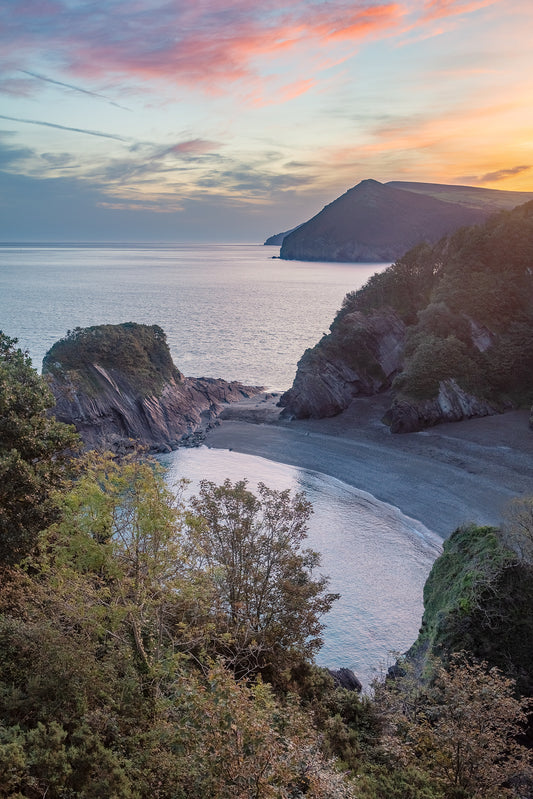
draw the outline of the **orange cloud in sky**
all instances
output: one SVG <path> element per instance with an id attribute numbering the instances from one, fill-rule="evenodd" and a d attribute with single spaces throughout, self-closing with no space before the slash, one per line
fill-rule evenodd
<path id="1" fill-rule="evenodd" d="M 474 12 L 485 7 L 501 2 L 503 0 L 429 0 L 425 5 L 424 11 L 422 18 L 427 21 L 435 20 Z"/>

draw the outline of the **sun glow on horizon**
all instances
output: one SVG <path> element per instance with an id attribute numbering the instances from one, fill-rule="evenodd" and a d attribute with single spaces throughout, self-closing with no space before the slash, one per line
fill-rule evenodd
<path id="1" fill-rule="evenodd" d="M 9 240 L 24 231 L 45 203 L 59 221 L 68 198 L 68 225 L 85 220 L 96 236 L 102 212 L 120 220 L 122 230 L 155 227 L 173 240 L 189 233 L 202 215 L 213 238 L 224 232 L 235 241 L 240 231 L 254 240 L 297 224 L 362 179 L 457 183 L 516 191 L 533 191 L 533 73 L 529 31 L 533 25 L 533 8 L 523 0 L 509 4 L 499 0 L 415 0 L 320 3 L 316 0 L 269 0 L 260 7 L 251 0 L 213 0 L 194 8 L 176 0 L 141 0 L 134 4 L 55 0 L 37 6 L 27 0 L 14 0 L 2 9 L 0 171 L 11 195 L 0 236 Z"/>

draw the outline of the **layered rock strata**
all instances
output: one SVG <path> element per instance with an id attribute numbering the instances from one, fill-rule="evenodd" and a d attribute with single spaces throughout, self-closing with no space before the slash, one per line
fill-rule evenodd
<path id="1" fill-rule="evenodd" d="M 440 383 L 438 395 L 434 398 L 417 401 L 400 397 L 396 397 L 393 401 L 383 420 L 388 425 L 393 433 L 402 433 L 415 432 L 445 422 L 461 421 L 470 418 L 488 416 L 501 412 L 504 407 L 473 396 L 460 387 L 454 379 L 448 379 Z M 514 407 L 509 403 L 509 408 Z"/>
<path id="2" fill-rule="evenodd" d="M 47 375 L 56 403 L 53 413 L 59 420 L 74 425 L 87 448 L 108 449 L 121 453 L 138 445 L 154 452 L 170 451 L 181 445 L 195 445 L 226 405 L 257 394 L 262 389 L 220 379 L 184 377 L 172 363 L 166 340 L 160 328 L 131 324 L 127 329 L 120 330 L 121 326 L 103 326 L 80 331 L 68 342 L 68 347 L 55 345 L 45 357 L 43 364 L 43 375 Z M 142 351 L 137 353 L 138 369 L 120 367 L 125 354 L 138 344 L 140 335 L 143 341 Z M 105 334 L 111 332 L 120 336 L 120 356 L 113 365 L 113 354 L 107 351 Z M 97 342 L 87 352 L 87 333 Z"/>

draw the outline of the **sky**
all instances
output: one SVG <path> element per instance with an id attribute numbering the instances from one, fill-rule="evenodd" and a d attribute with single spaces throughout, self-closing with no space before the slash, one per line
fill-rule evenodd
<path id="1" fill-rule="evenodd" d="M 0 241 L 189 242 L 257 242 L 304 221 L 363 179 L 434 182 L 533 192 L 533 5 L 530 0 L 351 0 L 14 0 L 0 3 Z"/>

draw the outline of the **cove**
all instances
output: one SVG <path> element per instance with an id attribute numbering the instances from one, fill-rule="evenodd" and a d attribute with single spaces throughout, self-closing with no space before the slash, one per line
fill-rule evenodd
<path id="1" fill-rule="evenodd" d="M 318 665 L 351 668 L 366 686 L 389 666 L 394 653 L 405 651 L 417 637 L 423 609 L 422 600 L 423 586 L 434 561 L 441 551 L 441 538 L 418 522 L 402 514 L 397 508 L 377 500 L 371 495 L 328 475 L 225 449 L 211 449 L 204 447 L 179 450 L 159 457 L 165 467 L 169 486 L 184 478 L 191 480 L 185 495 L 191 496 L 196 492 L 200 480 L 206 479 L 219 484 L 227 477 L 233 482 L 246 478 L 252 491 L 260 481 L 277 490 L 304 491 L 314 510 L 310 520 L 307 545 L 323 554 L 321 572 L 330 577 L 330 589 L 342 595 L 325 618 L 324 645 L 316 657 Z"/>

